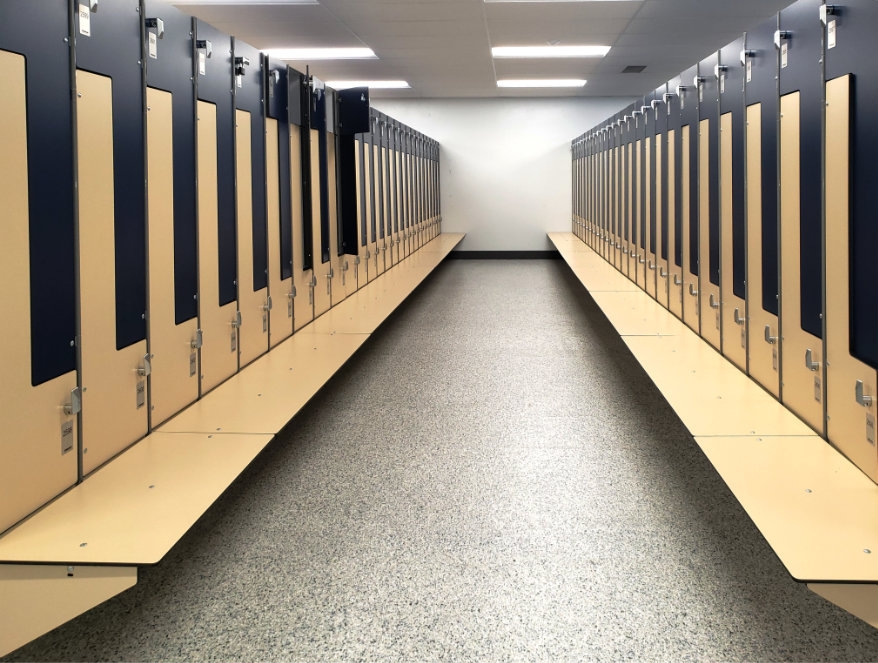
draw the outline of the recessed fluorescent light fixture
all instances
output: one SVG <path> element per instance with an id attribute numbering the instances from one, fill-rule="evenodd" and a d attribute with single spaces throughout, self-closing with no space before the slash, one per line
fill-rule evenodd
<path id="1" fill-rule="evenodd" d="M 276 49 L 269 49 L 265 52 L 272 58 L 283 60 L 294 60 L 298 61 L 317 60 L 356 59 L 377 59 L 375 53 L 369 48 L 280 48 Z"/>
<path id="2" fill-rule="evenodd" d="M 501 46 L 492 48 L 492 54 L 494 58 L 569 58 L 592 57 L 603 57 L 610 51 L 610 46 L 592 45 L 558 45 L 556 46 Z"/>
<path id="3" fill-rule="evenodd" d="M 497 86 L 501 88 L 569 88 L 584 87 L 587 81 L 582 79 L 502 79 L 497 81 Z"/>
<path id="4" fill-rule="evenodd" d="M 410 87 L 407 81 L 401 80 L 365 81 L 347 80 L 349 81 L 326 81 L 326 85 L 331 88 L 338 90 L 360 87 L 367 87 L 373 89 L 405 89 Z"/>
<path id="5" fill-rule="evenodd" d="M 210 4 L 211 5 L 312 5 L 319 5 L 319 0 L 173 0 L 171 4 L 177 6 Z"/>

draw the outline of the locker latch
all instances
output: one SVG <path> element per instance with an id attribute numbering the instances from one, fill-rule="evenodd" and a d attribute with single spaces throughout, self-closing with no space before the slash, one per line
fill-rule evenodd
<path id="1" fill-rule="evenodd" d="M 771 331 L 770 325 L 766 325 L 764 329 L 764 339 L 768 344 L 772 345 L 776 344 L 778 340 L 778 336 L 772 336 Z"/>
<path id="2" fill-rule="evenodd" d="M 638 257 L 638 263 L 641 264 L 645 264 L 646 261 L 644 257 L 640 256 L 636 256 Z"/>
<path id="3" fill-rule="evenodd" d="M 838 14 L 839 7 L 836 5 L 824 4 L 820 6 L 819 11 L 820 20 L 825 26 L 828 21 L 828 16 L 834 15 Z"/>
<path id="4" fill-rule="evenodd" d="M 297 295 L 297 290 L 295 286 L 293 286 L 288 294 L 289 299 L 294 299 Z"/>
<path id="5" fill-rule="evenodd" d="M 82 391 L 80 387 L 76 387 L 70 391 L 70 402 L 64 405 L 64 413 L 68 416 L 72 416 L 81 412 L 82 408 L 82 399 L 81 397 Z"/>
<path id="6" fill-rule="evenodd" d="M 739 308 L 735 308 L 734 311 L 734 316 L 733 316 L 735 324 L 741 326 L 745 324 L 746 318 L 740 316 Z"/>
<path id="7" fill-rule="evenodd" d="M 715 297 L 713 293 L 712 292 L 709 296 L 709 304 L 710 308 L 714 309 L 718 309 L 720 307 L 720 303 Z"/>
<path id="8" fill-rule="evenodd" d="M 240 311 L 236 311 L 236 317 L 232 320 L 231 325 L 234 328 L 240 328 L 242 325 L 242 316 Z"/>
<path id="9" fill-rule="evenodd" d="M 674 274 L 674 286 L 678 286 L 682 285 L 683 281 L 682 280 L 678 274 Z"/>
<path id="10" fill-rule="evenodd" d="M 805 365 L 810 371 L 814 372 L 818 371 L 820 366 L 819 362 L 813 360 L 813 354 L 811 349 L 806 349 L 805 354 Z"/>
<path id="11" fill-rule="evenodd" d="M 659 271 L 659 274 L 661 278 L 665 278 L 668 276 L 668 272 L 662 267 Z"/>
<path id="12" fill-rule="evenodd" d="M 865 386 L 863 380 L 856 380 L 855 391 L 856 402 L 864 407 L 871 407 L 873 402 L 872 395 L 865 395 Z"/>
<path id="13" fill-rule="evenodd" d="M 201 329 L 197 329 L 195 333 L 195 337 L 191 341 L 191 349 L 201 349 L 203 342 L 203 332 Z"/>
<path id="14" fill-rule="evenodd" d="M 792 34 L 790 31 L 778 30 L 774 34 L 774 43 L 777 48 L 780 49 L 782 45 L 783 41 L 791 39 Z"/>
<path id="15" fill-rule="evenodd" d="M 265 311 L 271 311 L 273 305 L 271 296 L 269 295 L 266 300 L 266 302 L 262 309 Z"/>
<path id="16" fill-rule="evenodd" d="M 695 287 L 694 283 L 690 283 L 688 289 L 690 295 L 694 297 L 698 295 L 698 291 Z"/>
<path id="17" fill-rule="evenodd" d="M 204 51 L 204 55 L 207 59 L 212 57 L 212 43 L 208 40 L 196 40 L 196 49 L 199 50 Z"/>
<path id="18" fill-rule="evenodd" d="M 652 271 L 653 271 L 656 269 L 656 265 L 654 264 L 652 260 L 650 260 L 648 264 L 648 269 Z"/>
<path id="19" fill-rule="evenodd" d="M 158 39 L 163 39 L 164 35 L 164 24 L 162 18 L 145 18 L 144 24 L 146 28 L 154 30 Z"/>
<path id="20" fill-rule="evenodd" d="M 150 354 L 146 354 L 143 358 L 143 366 L 137 369 L 138 375 L 142 377 L 148 377 L 151 373 L 151 360 L 154 355 Z"/>

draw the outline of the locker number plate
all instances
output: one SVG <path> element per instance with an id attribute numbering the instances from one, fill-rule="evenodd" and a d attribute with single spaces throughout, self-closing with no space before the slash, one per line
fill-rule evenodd
<path id="1" fill-rule="evenodd" d="M 869 412 L 866 417 L 866 434 L 867 440 L 870 444 L 875 445 L 876 441 L 875 434 L 875 416 Z"/>
<path id="2" fill-rule="evenodd" d="M 72 451 L 74 444 L 74 437 L 73 433 L 74 429 L 74 425 L 72 421 L 67 421 L 62 424 L 61 433 L 61 449 L 62 455 Z"/>
<path id="3" fill-rule="evenodd" d="M 145 406 L 145 380 L 138 380 L 136 388 L 136 404 L 137 410 Z"/>

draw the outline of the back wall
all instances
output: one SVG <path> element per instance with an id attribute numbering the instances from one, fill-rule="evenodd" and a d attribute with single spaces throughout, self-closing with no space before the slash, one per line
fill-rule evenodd
<path id="1" fill-rule="evenodd" d="M 540 251 L 552 249 L 545 235 L 550 231 L 569 231 L 571 227 L 572 197 L 570 141 L 631 102 L 628 98 L 561 98 L 539 99 L 498 98 L 494 99 L 432 99 L 406 100 L 374 99 L 371 104 L 377 109 L 439 141 L 441 148 L 441 200 L 444 231 L 468 233 L 458 250 L 469 251 Z"/>

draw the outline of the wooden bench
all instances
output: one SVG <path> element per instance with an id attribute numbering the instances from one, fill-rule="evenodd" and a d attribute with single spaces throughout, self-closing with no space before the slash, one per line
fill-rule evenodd
<path id="1" fill-rule="evenodd" d="M 9 652 L 136 584 L 138 566 L 157 564 L 272 439 L 373 334 L 380 325 L 448 255 L 463 238 L 463 234 L 442 234 L 265 354 L 67 492 L 0 537 L 0 656 Z"/>
<path id="2" fill-rule="evenodd" d="M 779 402 L 572 233 L 548 233 L 551 241 L 666 399 L 795 580 L 805 583 L 810 589 L 878 628 L 878 487 L 855 466 Z"/>

